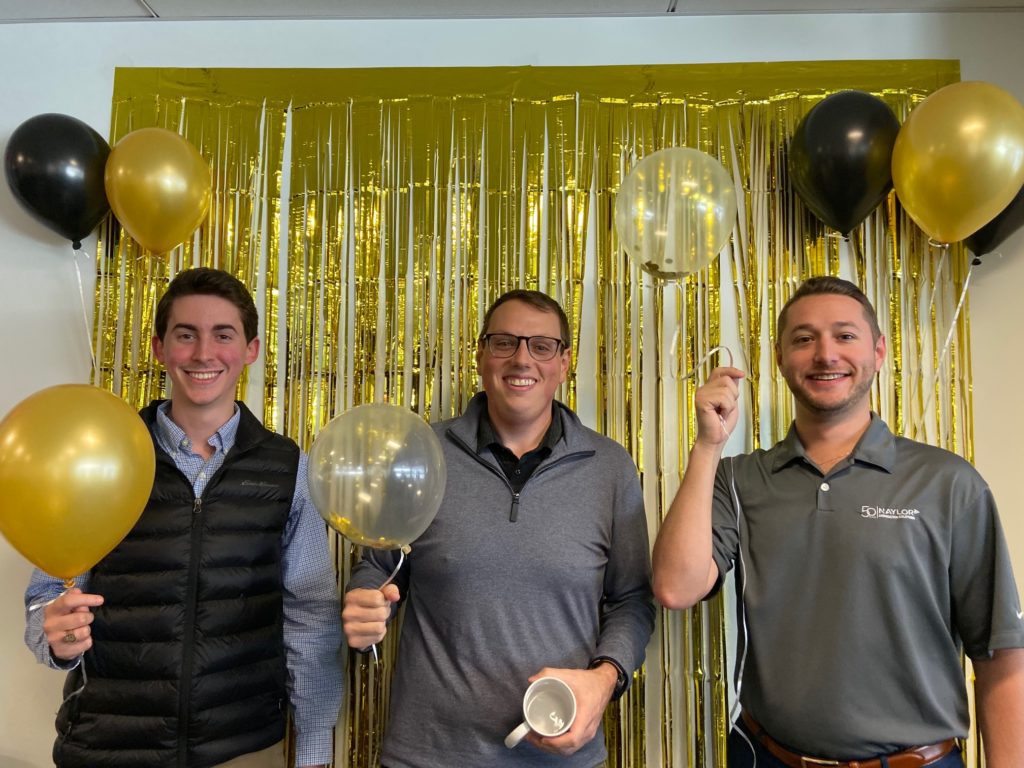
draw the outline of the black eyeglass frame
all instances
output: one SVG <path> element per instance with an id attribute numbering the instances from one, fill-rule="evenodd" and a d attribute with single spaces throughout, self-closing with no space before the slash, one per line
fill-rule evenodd
<path id="1" fill-rule="evenodd" d="M 499 332 L 480 335 L 479 343 L 484 345 L 492 356 L 502 359 L 512 358 L 516 355 L 521 344 L 525 341 L 529 355 L 538 362 L 547 362 L 553 360 L 566 348 L 566 344 L 560 339 L 543 335 L 525 336 Z M 541 339 L 557 343 L 554 352 L 550 357 L 538 357 L 531 346 L 532 339 Z M 504 355 L 497 352 L 492 348 L 490 340 L 495 337 L 518 340 L 516 346 L 510 354 Z"/>

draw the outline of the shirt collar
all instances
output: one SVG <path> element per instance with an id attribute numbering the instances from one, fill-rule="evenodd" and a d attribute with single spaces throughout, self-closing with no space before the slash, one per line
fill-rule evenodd
<path id="1" fill-rule="evenodd" d="M 155 434 L 160 445 L 166 452 L 171 453 L 177 450 L 193 450 L 191 442 L 182 428 L 173 421 L 169 415 L 171 400 L 166 400 L 157 407 Z M 227 454 L 235 443 L 241 414 L 236 404 L 231 418 L 223 425 L 209 438 L 208 442 L 215 450 Z"/>
<path id="2" fill-rule="evenodd" d="M 503 445 L 490 419 L 486 406 L 484 401 L 479 420 L 477 432 L 477 454 L 482 454 L 494 444 Z M 552 451 L 563 435 L 563 427 L 560 414 L 556 405 L 552 402 L 552 417 L 551 422 L 540 444 L 536 449 L 547 448 Z"/>
<path id="3" fill-rule="evenodd" d="M 896 456 L 895 437 L 884 422 L 876 413 L 871 412 L 869 426 L 849 455 L 856 461 L 873 465 L 892 473 Z M 777 472 L 797 460 L 808 461 L 805 450 L 796 432 L 795 423 L 791 425 L 786 437 L 775 447 L 775 455 L 772 465 L 772 473 Z"/>

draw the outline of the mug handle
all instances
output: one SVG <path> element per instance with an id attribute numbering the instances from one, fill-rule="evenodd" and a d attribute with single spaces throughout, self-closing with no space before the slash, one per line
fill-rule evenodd
<path id="1" fill-rule="evenodd" d="M 529 725 L 524 721 L 505 737 L 504 743 L 507 748 L 511 749 L 517 746 L 526 736 L 529 733 L 530 729 Z"/>

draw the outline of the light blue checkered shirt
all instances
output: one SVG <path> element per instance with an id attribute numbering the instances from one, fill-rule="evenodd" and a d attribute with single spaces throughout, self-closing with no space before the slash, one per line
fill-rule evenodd
<path id="1" fill-rule="evenodd" d="M 333 731 L 341 705 L 343 682 L 340 652 L 341 642 L 340 610 L 333 567 L 328 549 L 324 524 L 309 499 L 307 479 L 307 456 L 302 452 L 298 467 L 295 492 L 288 520 L 282 535 L 282 559 L 284 640 L 289 677 L 289 696 L 293 707 L 296 733 L 296 766 L 330 763 L 333 750 Z M 167 416 L 168 402 L 159 406 L 154 434 L 159 447 L 173 458 L 177 468 L 191 481 L 196 498 L 201 496 L 208 481 L 222 465 L 228 452 L 234 444 L 240 420 L 239 410 L 208 440 L 215 452 L 208 460 L 194 452 L 185 432 Z M 40 662 L 57 669 L 72 669 L 78 662 L 62 666 L 52 658 L 42 627 L 43 610 L 26 611 L 26 643 Z M 63 582 L 37 570 L 32 575 L 25 597 L 26 607 L 50 600 L 64 592 Z M 75 579 L 77 586 L 88 592 L 89 573 Z"/>

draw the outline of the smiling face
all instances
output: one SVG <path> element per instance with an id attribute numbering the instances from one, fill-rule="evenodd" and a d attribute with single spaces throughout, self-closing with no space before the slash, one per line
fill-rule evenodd
<path id="1" fill-rule="evenodd" d="M 797 417 L 829 421 L 853 415 L 862 416 L 870 410 L 870 388 L 875 374 L 883 363 L 886 348 L 884 336 L 875 337 L 862 305 L 851 297 L 834 294 L 814 294 L 798 299 L 789 306 L 784 327 L 777 342 L 776 359 L 778 366 L 797 402 Z"/>
<path id="2" fill-rule="evenodd" d="M 507 358 L 496 358 L 488 350 L 486 344 L 479 344 L 476 357 L 478 370 L 487 399 L 489 416 L 499 434 L 520 433 L 546 429 L 550 422 L 552 403 L 559 385 L 565 381 L 569 365 L 570 353 L 565 347 L 551 361 L 539 362 L 530 355 L 526 343 L 520 343 L 514 355 Z M 545 336 L 560 340 L 562 334 L 559 316 L 553 312 L 544 311 L 518 300 L 509 300 L 497 307 L 491 316 L 485 333 L 505 333 L 517 336 Z"/>
<path id="3" fill-rule="evenodd" d="M 197 294 L 178 297 L 171 307 L 163 338 L 152 337 L 153 354 L 165 367 L 172 384 L 171 395 L 172 411 L 177 419 L 189 413 L 223 423 L 233 415 L 236 385 L 245 366 L 255 360 L 259 351 L 259 339 L 246 340 L 240 311 L 233 303 L 218 296 Z"/>

